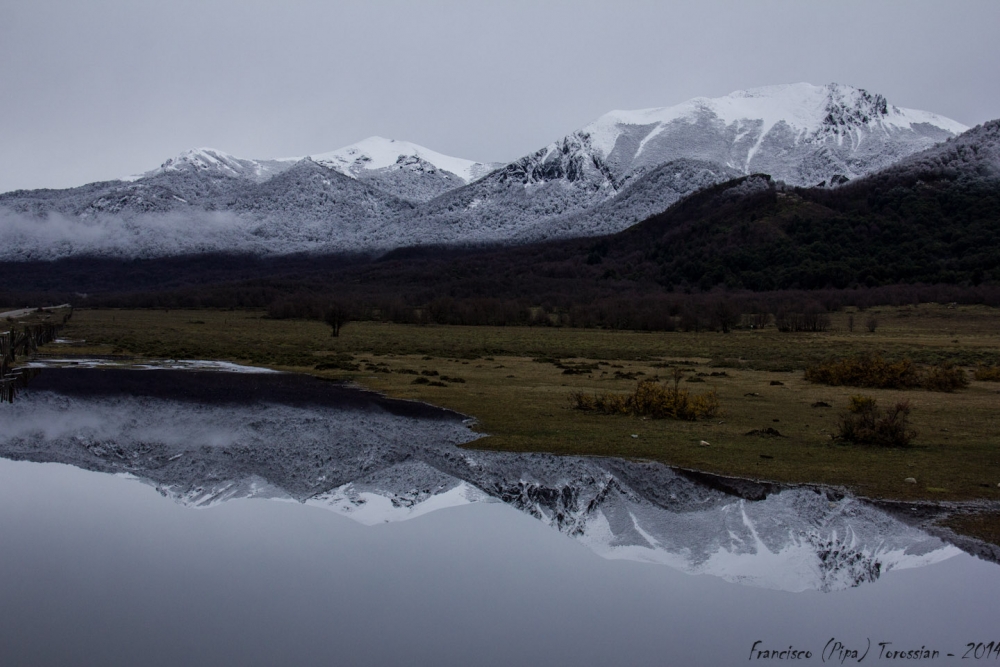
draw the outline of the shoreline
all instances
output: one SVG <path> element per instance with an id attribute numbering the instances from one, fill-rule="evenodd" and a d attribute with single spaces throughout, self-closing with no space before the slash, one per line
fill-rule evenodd
<path id="1" fill-rule="evenodd" d="M 762 500 L 770 494 L 793 488 L 811 489 L 837 499 L 847 496 L 881 509 L 903 522 L 985 560 L 1000 563 L 1000 546 L 978 536 L 960 533 L 944 523 L 952 518 L 982 515 L 1000 515 L 1000 502 L 987 499 L 950 501 L 924 497 L 907 499 L 870 497 L 844 486 L 802 480 L 786 481 L 729 474 L 678 465 L 662 460 L 573 452 L 557 452 L 535 449 L 531 453 L 594 459 L 625 460 L 663 465 L 676 473 L 724 493 L 750 501 Z M 422 414 L 430 411 L 443 417 L 456 418 L 469 425 L 479 424 L 478 418 L 422 399 L 398 397 L 363 383 L 357 378 L 332 380 L 319 374 L 265 366 L 246 366 L 227 361 L 199 359 L 153 359 L 124 355 L 90 355 L 75 357 L 63 354 L 61 358 L 33 358 L 19 367 L 42 370 L 57 369 L 153 370 L 183 372 L 260 374 L 264 377 L 285 374 L 306 377 L 369 395 L 378 404 L 410 405 Z M 506 449 L 485 446 L 491 437 L 489 433 L 477 431 L 480 437 L 457 446 L 468 451 L 510 452 Z"/>

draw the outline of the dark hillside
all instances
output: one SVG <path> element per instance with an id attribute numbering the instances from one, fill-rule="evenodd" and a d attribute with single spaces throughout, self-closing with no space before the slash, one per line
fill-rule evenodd
<path id="1" fill-rule="evenodd" d="M 893 168 L 839 188 L 788 188 L 771 182 L 768 177 L 752 176 L 710 188 L 685 199 L 665 212 L 595 246 L 610 269 L 655 281 L 663 285 L 711 287 L 719 284 L 756 290 L 887 285 L 898 283 L 968 284 L 1000 280 L 1000 120 L 995 120 L 945 144 L 915 156 Z"/>

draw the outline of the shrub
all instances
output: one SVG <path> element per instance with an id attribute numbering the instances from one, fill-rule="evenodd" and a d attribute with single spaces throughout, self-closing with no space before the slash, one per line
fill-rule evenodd
<path id="1" fill-rule="evenodd" d="M 840 385 L 879 388 L 911 388 L 920 386 L 920 379 L 917 370 L 908 358 L 897 362 L 889 362 L 879 356 L 860 355 L 853 357 L 826 361 L 806 369 L 805 379 L 812 382 L 836 386 Z"/>
<path id="2" fill-rule="evenodd" d="M 922 372 L 909 358 L 891 363 L 880 356 L 860 355 L 853 357 L 826 361 L 806 369 L 804 377 L 807 381 L 835 386 L 851 386 L 872 388 L 897 389 L 923 388 L 932 391 L 950 392 L 967 386 L 969 382 L 964 371 L 949 364 L 933 365 Z"/>
<path id="3" fill-rule="evenodd" d="M 849 399 L 848 412 L 840 416 L 838 426 L 838 439 L 856 444 L 885 447 L 907 447 L 916 436 L 916 432 L 909 428 L 908 418 L 911 411 L 908 401 L 899 402 L 886 411 L 880 410 L 874 398 L 862 395 L 856 395 Z"/>
<path id="4" fill-rule="evenodd" d="M 572 398 L 576 409 L 614 415 L 625 415 L 642 416 L 658 419 L 670 418 L 693 421 L 699 418 L 710 418 L 716 415 L 720 406 L 717 393 L 713 390 L 704 394 L 692 395 L 689 391 L 678 389 L 676 380 L 674 387 L 652 380 L 639 381 L 635 390 L 630 394 L 616 394 L 612 393 L 588 394 L 581 392 L 573 393 Z"/>
<path id="5" fill-rule="evenodd" d="M 954 367 L 950 363 L 932 367 L 927 372 L 923 380 L 923 387 L 928 390 L 932 391 L 951 392 L 968 386 L 969 382 L 963 369 Z"/>
<path id="6" fill-rule="evenodd" d="M 704 394 L 700 394 L 692 396 L 690 401 L 692 414 L 692 420 L 698 417 L 711 418 L 717 415 L 720 407 L 718 395 L 714 389 Z"/>
<path id="7" fill-rule="evenodd" d="M 976 380 L 981 381 L 1000 382 L 1000 366 L 992 365 L 994 366 L 982 366 L 976 369 L 974 376 Z"/>
<path id="8" fill-rule="evenodd" d="M 630 414 L 630 396 L 605 393 L 593 396 L 590 409 L 607 414 Z M 582 409 L 586 409 L 587 401 L 581 403 L 578 399 L 578 404 Z"/>

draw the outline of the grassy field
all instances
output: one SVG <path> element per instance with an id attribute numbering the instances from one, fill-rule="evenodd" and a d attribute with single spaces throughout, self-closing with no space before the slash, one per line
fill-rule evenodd
<path id="1" fill-rule="evenodd" d="M 848 313 L 835 313 L 830 331 L 819 333 L 780 333 L 774 330 L 686 333 L 647 333 L 576 329 L 413 326 L 370 322 L 349 323 L 335 339 L 326 325 L 313 321 L 271 320 L 257 312 L 77 310 L 61 336 L 86 342 L 46 346 L 50 354 L 132 354 L 150 357 L 224 359 L 348 380 L 395 397 L 425 401 L 473 416 L 486 436 L 471 445 L 484 449 L 637 457 L 715 473 L 783 482 L 806 482 L 843 486 L 867 497 L 904 500 L 1000 500 L 1000 383 L 973 381 L 968 388 L 952 393 L 831 387 L 805 382 L 802 369 L 819 360 L 867 351 L 924 363 L 952 362 L 972 372 L 977 364 L 1000 364 L 1000 309 L 923 305 L 869 310 L 855 315 L 854 332 L 848 331 Z M 716 389 L 722 412 L 714 419 L 691 422 L 597 415 L 573 409 L 573 392 L 629 392 L 640 379 L 669 378 L 676 367 L 685 372 L 681 387 L 696 393 Z M 885 449 L 840 444 L 831 437 L 852 393 L 872 395 L 880 404 L 909 399 L 916 438 L 911 448 Z M 761 437 L 747 432 L 775 428 L 781 436 Z M 864 321 L 872 315 L 879 320 L 875 332 L 868 331 Z"/>

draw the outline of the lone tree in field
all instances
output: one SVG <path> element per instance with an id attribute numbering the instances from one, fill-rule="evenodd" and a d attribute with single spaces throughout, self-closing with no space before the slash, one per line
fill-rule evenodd
<path id="1" fill-rule="evenodd" d="M 349 316 L 348 308 L 342 303 L 338 302 L 334 302 L 324 311 L 324 322 L 331 326 L 331 337 L 338 337 L 341 327 L 348 322 Z"/>
<path id="2" fill-rule="evenodd" d="M 723 333 L 728 333 L 739 323 L 741 315 L 739 308 L 731 301 L 728 298 L 722 297 L 715 302 L 713 309 L 713 315 L 715 322 L 720 328 Z"/>

